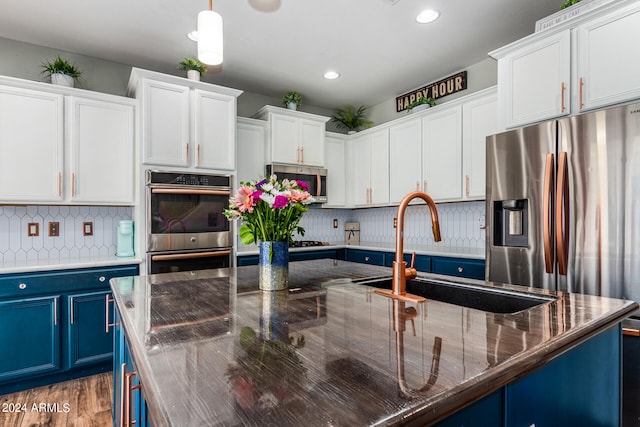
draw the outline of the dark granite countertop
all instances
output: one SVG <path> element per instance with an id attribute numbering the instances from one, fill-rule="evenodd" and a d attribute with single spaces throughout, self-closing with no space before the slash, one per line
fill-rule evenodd
<path id="1" fill-rule="evenodd" d="M 538 367 L 577 344 L 621 321 L 637 307 L 634 302 L 495 284 L 486 285 L 508 290 L 558 297 L 530 309 L 511 314 L 496 314 L 430 300 L 423 303 L 399 303 L 374 293 L 373 288 L 356 283 L 360 278 L 390 275 L 391 269 L 325 259 L 290 263 L 290 292 L 263 293 L 257 290 L 257 266 L 113 279 L 111 284 L 155 426 L 261 425 L 326 426 L 425 424 L 444 417 Z M 484 286 L 480 281 L 455 280 Z M 260 362 L 269 361 L 266 368 Z"/>

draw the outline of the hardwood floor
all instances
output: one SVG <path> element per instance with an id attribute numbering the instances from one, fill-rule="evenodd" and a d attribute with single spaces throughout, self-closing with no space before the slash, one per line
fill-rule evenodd
<path id="1" fill-rule="evenodd" d="M 108 372 L 100 374 L 6 395 L 0 396 L 0 427 L 104 427 L 112 425 L 111 411 L 112 407 L 112 372 Z M 18 413 L 17 405 L 21 409 Z"/>

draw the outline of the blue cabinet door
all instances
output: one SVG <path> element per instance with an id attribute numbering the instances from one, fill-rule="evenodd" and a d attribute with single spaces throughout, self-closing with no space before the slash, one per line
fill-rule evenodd
<path id="1" fill-rule="evenodd" d="M 69 327 L 67 331 L 68 335 L 68 346 L 67 359 L 68 367 L 76 367 L 110 361 L 113 355 L 113 336 L 111 328 L 106 327 L 109 322 L 106 304 L 110 292 L 102 291 L 67 296 L 68 316 Z"/>
<path id="2" fill-rule="evenodd" d="M 59 296 L 50 296 L 46 297 L 1 301 L 0 306 L 0 377 L 0 382 L 10 380 L 58 371 L 60 367 L 60 341 Z"/>
<path id="3" fill-rule="evenodd" d="M 438 274 L 483 280 L 485 277 L 485 262 L 482 260 L 447 258 L 434 257 L 432 261 L 432 272 Z"/>
<path id="4" fill-rule="evenodd" d="M 346 260 L 348 261 L 369 264 L 383 266 L 384 264 L 384 253 L 382 252 L 354 249 L 346 249 Z"/>

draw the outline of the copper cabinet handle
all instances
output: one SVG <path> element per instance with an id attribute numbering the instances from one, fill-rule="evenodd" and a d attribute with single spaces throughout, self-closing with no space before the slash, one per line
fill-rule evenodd
<path id="1" fill-rule="evenodd" d="M 554 248 L 552 244 L 552 240 L 551 213 L 553 208 L 552 203 L 552 185 L 554 178 L 554 154 L 548 153 L 546 157 L 545 173 L 544 178 L 543 212 L 543 228 L 545 271 L 550 274 L 553 273 L 553 268 Z"/>
<path id="2" fill-rule="evenodd" d="M 561 89 L 561 110 L 564 114 L 566 108 L 565 107 L 565 98 L 566 86 L 565 82 L 562 82 Z"/>
<path id="3" fill-rule="evenodd" d="M 301 150 L 301 163 L 304 163 L 304 147 L 303 147 L 299 150 Z"/>
<path id="4" fill-rule="evenodd" d="M 114 299 L 109 297 L 111 296 L 107 293 L 105 296 L 105 334 L 109 334 L 109 328 L 113 326 L 118 326 L 121 324 L 120 323 L 113 322 L 115 323 L 109 323 L 109 304 L 110 302 L 114 302 Z"/>
<path id="5" fill-rule="evenodd" d="M 579 97 L 580 107 L 578 108 L 582 109 L 584 107 L 583 98 L 583 90 L 584 82 L 582 77 L 581 76 L 579 83 Z"/>
<path id="6" fill-rule="evenodd" d="M 62 196 L 62 185 L 61 187 L 62 176 L 61 172 L 58 172 L 58 196 Z"/>
<path id="7" fill-rule="evenodd" d="M 75 173 L 72 173 L 71 193 L 72 197 L 75 197 Z"/>
<path id="8" fill-rule="evenodd" d="M 640 331 L 639 329 L 627 328 L 622 328 L 623 335 L 631 336 L 640 337 Z"/>
<path id="9" fill-rule="evenodd" d="M 419 191 L 419 181 L 416 181 L 416 191 Z"/>
<path id="10" fill-rule="evenodd" d="M 70 309 L 70 324 L 73 325 L 74 323 L 74 297 L 72 296 L 69 301 Z"/>
<path id="11" fill-rule="evenodd" d="M 124 412 L 124 416 L 123 425 L 126 427 L 132 426 L 136 422 L 131 420 L 131 396 L 132 392 L 141 389 L 141 385 L 139 384 L 131 387 L 132 378 L 137 376 L 137 372 L 124 373 L 124 376 Z M 126 364 L 123 364 L 123 373 L 126 367 Z"/>
<path id="12" fill-rule="evenodd" d="M 298 147 L 297 150 L 297 155 L 296 162 L 299 163 L 300 163 L 300 147 Z"/>
<path id="13" fill-rule="evenodd" d="M 465 176 L 465 189 L 466 197 L 469 197 L 469 188 L 470 178 L 468 174 L 466 175 Z"/>
<path id="14" fill-rule="evenodd" d="M 120 382 L 120 423 L 119 427 L 125 427 L 125 402 L 126 404 L 125 396 L 126 374 L 126 363 L 121 363 Z"/>
<path id="15" fill-rule="evenodd" d="M 197 161 L 196 159 L 197 166 L 200 166 L 201 158 L 201 145 L 199 144 L 197 144 Z"/>
<path id="16" fill-rule="evenodd" d="M 560 152 L 558 161 L 559 162 L 556 193 L 556 243 L 558 254 L 558 273 L 561 275 L 567 275 L 568 251 L 570 228 L 569 220 L 570 214 L 568 173 L 567 152 Z"/>
<path id="17" fill-rule="evenodd" d="M 427 190 L 427 182 L 425 179 L 423 182 L 423 192 L 425 192 L 426 194 Z"/>
<path id="18" fill-rule="evenodd" d="M 54 326 L 56 326 L 58 322 L 58 315 L 57 311 L 58 299 L 57 297 L 54 297 L 54 308 L 53 306 L 54 312 L 53 314 L 54 318 Z"/>

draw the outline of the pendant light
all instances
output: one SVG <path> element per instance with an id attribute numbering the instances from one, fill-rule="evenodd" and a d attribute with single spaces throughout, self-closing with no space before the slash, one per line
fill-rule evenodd
<path id="1" fill-rule="evenodd" d="M 199 12 L 197 21 L 198 41 L 198 59 L 203 63 L 209 65 L 220 65 L 223 61 L 223 23 L 221 15 L 212 10 L 212 0 L 209 0 L 209 10 L 204 10 Z"/>

